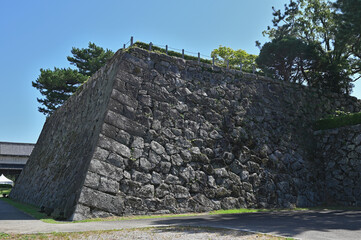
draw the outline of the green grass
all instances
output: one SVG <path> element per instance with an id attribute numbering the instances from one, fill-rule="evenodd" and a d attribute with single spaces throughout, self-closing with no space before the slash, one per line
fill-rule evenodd
<path id="1" fill-rule="evenodd" d="M 11 191 L 11 188 L 0 188 L 0 196 L 1 198 L 3 194 L 9 195 Z"/>
<path id="2" fill-rule="evenodd" d="M 138 42 L 135 42 L 133 46 L 134 46 L 147 50 L 149 50 L 149 44 L 142 42 L 136 41 Z M 163 48 L 158 47 L 153 45 L 151 50 L 157 52 L 166 54 L 166 50 Z M 182 57 L 182 54 L 174 51 L 168 50 L 168 54 L 169 56 Z M 185 54 L 184 55 L 184 59 L 189 60 L 198 60 L 198 57 L 193 56 Z M 212 60 L 211 60 L 200 58 L 200 61 L 206 63 L 211 64 L 212 62 Z"/>
<path id="3" fill-rule="evenodd" d="M 31 205 L 29 204 L 21 203 L 11 199 L 7 198 L 0 198 L 0 200 L 4 201 L 20 210 L 21 211 L 35 218 L 47 223 L 65 223 L 63 222 L 57 221 L 52 218 L 48 216 L 44 213 L 41 213 L 39 208 Z"/>
<path id="4" fill-rule="evenodd" d="M 146 219 L 166 218 L 181 217 L 198 216 L 202 215 L 206 215 L 209 213 L 189 213 L 185 214 L 172 214 L 152 215 L 143 215 L 118 217 L 98 218 L 87 219 L 78 221 L 73 221 L 74 223 L 81 222 L 89 222 L 108 221 L 116 221 L 127 220 Z"/>
<path id="5" fill-rule="evenodd" d="M 10 237 L 10 235 L 2 232 L 0 232 L 0 239 L 7 239 L 5 238 Z"/>
<path id="6" fill-rule="evenodd" d="M 232 214 L 247 213 L 264 212 L 268 212 L 273 210 L 271 209 L 251 209 L 239 208 L 241 209 L 237 209 L 221 210 L 217 210 L 209 212 L 210 215 L 225 214 Z"/>
<path id="7" fill-rule="evenodd" d="M 49 216 L 48 217 L 45 213 L 41 213 L 39 208 L 29 204 L 21 203 L 12 199 L 8 198 L 1 198 L 0 200 L 2 200 L 6 202 L 20 210 L 37 219 L 47 223 L 53 223 L 58 224 L 65 223 L 69 223 L 71 222 L 63 221 L 59 221 L 55 220 Z M 71 223 L 83 222 L 87 222 L 110 221 L 128 220 L 139 219 L 146 219 L 161 218 L 182 217 L 202 215 L 207 214 L 205 213 L 189 213 L 185 214 L 175 214 L 153 215 L 147 215 L 131 216 L 119 217 L 99 218 L 95 218 L 77 221 L 72 221 Z"/>
<path id="8" fill-rule="evenodd" d="M 125 217 L 118 217 L 100 218 L 96 218 L 77 221 L 73 221 L 76 222 L 87 222 L 108 221 L 117 221 L 126 220 L 145 219 L 164 218 L 185 217 L 193 216 L 210 215 L 231 214 L 249 213 L 266 212 L 287 211 L 295 211 L 316 210 L 322 210 L 326 208 L 303 208 L 281 209 L 249 209 L 243 208 L 237 209 L 221 210 L 217 210 L 209 212 L 201 213 L 174 214 L 154 215 L 127 216 Z M 340 208 L 335 207 L 334 210 L 340 210 Z"/>
<path id="9" fill-rule="evenodd" d="M 28 204 L 18 202 L 14 200 L 7 198 L 0 198 L 0 200 L 4 201 L 35 218 L 47 223 L 59 224 L 68 223 L 94 222 L 105 221 L 119 221 L 126 220 L 147 219 L 166 218 L 183 217 L 196 216 L 207 215 L 230 214 L 253 213 L 261 212 L 290 211 L 296 211 L 319 210 L 361 210 L 361 207 L 350 207 L 328 206 L 323 206 L 307 208 L 280 209 L 248 209 L 244 208 L 225 210 L 217 210 L 209 212 L 201 213 L 170 214 L 154 215 L 149 215 L 129 216 L 119 217 L 99 218 L 95 218 L 71 222 L 67 221 L 58 221 L 48 216 L 44 213 L 41 213 L 39 208 Z"/>
<path id="10" fill-rule="evenodd" d="M 133 44 L 133 47 L 137 47 L 142 49 L 149 50 L 149 44 L 142 42 L 138 41 Z M 153 45 L 152 47 L 152 51 L 155 52 L 159 53 L 166 54 L 166 49 L 158 47 Z M 180 58 L 182 58 L 182 54 L 181 53 L 170 50 L 168 50 L 168 55 Z M 184 59 L 187 60 L 191 60 L 198 61 L 198 57 L 197 57 L 190 55 L 184 54 Z M 208 64 L 212 64 L 212 60 L 201 58 L 200 57 L 200 62 Z M 243 68 L 242 71 L 245 72 L 251 73 L 254 71 L 247 69 Z M 229 66 L 230 69 L 240 70 L 239 67 L 237 67 Z M 255 72 L 259 75 L 265 76 L 263 72 Z M 224 68 L 227 66 L 218 66 Z"/>
<path id="11" fill-rule="evenodd" d="M 252 209 L 241 208 L 237 209 L 221 210 L 217 210 L 209 212 L 210 215 L 225 214 L 232 214 L 249 213 L 266 212 L 270 212 L 287 211 L 300 211 L 313 210 L 317 210 L 314 208 L 294 208 L 288 209 L 290 208 L 282 209 L 284 208 L 276 209 Z"/>
<path id="12" fill-rule="evenodd" d="M 332 129 L 341 127 L 354 125 L 359 124 L 361 123 L 361 112 L 357 112 L 359 113 L 346 113 L 339 115 L 330 116 L 326 118 L 316 121 L 315 126 L 315 130 L 321 130 Z"/>
<path id="13" fill-rule="evenodd" d="M 318 207 L 301 208 L 297 208 L 287 209 L 289 208 L 283 209 L 284 208 L 276 209 L 248 209 L 242 208 L 238 209 L 222 210 L 217 210 L 209 212 L 210 215 L 225 214 L 232 214 L 249 213 L 266 212 L 270 212 L 289 211 L 303 211 L 322 210 L 348 210 L 357 211 L 361 210 L 361 207 L 353 207 L 333 206 L 316 206 Z"/>

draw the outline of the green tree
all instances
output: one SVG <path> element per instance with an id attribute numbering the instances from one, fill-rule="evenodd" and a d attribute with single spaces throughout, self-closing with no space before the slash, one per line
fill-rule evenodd
<path id="1" fill-rule="evenodd" d="M 344 47 L 345 51 L 348 51 L 350 60 L 352 58 L 352 73 L 361 73 L 361 0 L 338 0 L 335 5 L 337 12 L 337 16 L 336 18 L 338 26 L 336 38 L 338 40 L 338 44 Z"/>
<path id="2" fill-rule="evenodd" d="M 310 72 L 318 60 L 318 56 L 314 48 L 303 41 L 294 37 L 283 37 L 285 38 L 274 39 L 263 46 L 257 59 L 256 60 L 257 65 L 266 73 L 272 75 L 276 78 L 284 81 L 302 84 L 305 83 L 310 84 Z"/>
<path id="3" fill-rule="evenodd" d="M 241 49 L 237 50 L 232 50 L 234 49 L 224 46 L 219 46 L 219 48 L 215 49 L 211 52 L 211 56 L 215 58 L 215 64 L 225 67 L 227 63 L 227 59 L 229 62 L 229 66 L 233 67 L 237 67 L 241 64 L 239 63 L 242 62 L 242 69 L 246 71 L 252 71 L 252 63 L 253 65 L 257 56 L 258 55 L 249 54 L 245 51 Z"/>
<path id="4" fill-rule="evenodd" d="M 72 55 L 73 54 L 72 58 L 71 56 L 66 57 L 71 64 L 76 66 L 81 74 L 88 76 L 92 76 L 95 72 L 103 66 L 114 54 L 115 53 L 108 49 L 104 50 L 103 48 L 98 46 L 93 43 L 89 42 L 88 48 L 83 48 L 81 49 L 73 47 L 71 51 Z"/>
<path id="5" fill-rule="evenodd" d="M 41 94 L 44 98 L 36 100 L 43 106 L 38 107 L 38 111 L 46 115 L 50 115 L 68 99 L 77 89 L 84 82 L 107 62 L 114 54 L 112 51 L 104 49 L 95 45 L 94 43 L 89 43 L 89 47 L 84 49 L 72 48 L 71 52 L 73 55 L 72 57 L 68 56 L 67 58 L 69 62 L 77 67 L 79 69 L 61 68 L 54 68 L 54 70 L 46 69 L 40 69 L 40 74 L 36 81 L 32 81 L 32 86 L 39 90 Z"/>
<path id="6" fill-rule="evenodd" d="M 46 69 L 40 69 L 40 75 L 35 82 L 32 82 L 32 86 L 39 90 L 44 97 L 43 99 L 37 99 L 37 101 L 45 107 L 38 107 L 38 111 L 43 113 L 49 115 L 53 112 L 65 102 L 76 90 L 80 85 L 88 79 L 88 77 L 82 74 L 77 71 L 69 68 L 65 69 L 65 68 L 60 69 L 55 67 L 54 70 Z"/>
<path id="7" fill-rule="evenodd" d="M 276 39 L 286 39 L 292 37 L 301 40 L 310 47 L 313 47 L 313 55 L 310 59 L 317 59 L 316 63 L 310 65 L 310 68 L 302 75 L 307 77 L 307 84 L 323 89 L 330 90 L 336 92 L 350 93 L 352 88 L 352 77 L 354 73 L 352 70 L 353 60 L 344 44 L 340 44 L 340 41 L 336 38 L 339 27 L 335 10 L 332 2 L 325 0 L 290 0 L 290 3 L 285 5 L 284 11 L 274 9 L 273 27 L 264 32 L 264 34 L 269 36 L 271 40 Z M 301 58 L 305 53 L 300 52 L 297 58 Z M 292 74 L 297 75 L 293 70 Z"/>

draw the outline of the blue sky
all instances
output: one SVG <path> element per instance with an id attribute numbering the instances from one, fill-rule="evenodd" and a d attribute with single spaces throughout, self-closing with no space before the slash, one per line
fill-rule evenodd
<path id="1" fill-rule="evenodd" d="M 191 0 L 174 1 L 170 0 L 135 0 L 129 1 L 117 0 L 104 0 L 100 1 L 90 0 L 64 0 L 60 1 L 50 0 L 2 0 L 0 11 L 0 73 L 0 141 L 21 142 L 36 142 L 45 121 L 45 116 L 37 110 L 39 103 L 35 100 L 41 96 L 36 89 L 31 86 L 31 82 L 36 80 L 40 73 L 39 68 L 70 67 L 66 59 L 72 47 L 86 48 L 89 41 L 93 42 L 102 47 L 116 51 L 133 36 L 137 40 L 163 45 L 167 44 L 171 47 L 208 55 L 214 49 L 221 45 L 230 47 L 234 49 L 243 49 L 252 54 L 258 54 L 259 50 L 255 45 L 255 41 L 259 40 L 264 43 L 267 39 L 262 37 L 262 32 L 267 26 L 271 25 L 272 11 L 271 7 L 281 8 L 288 0 Z M 354 95 L 360 98 L 361 92 L 357 86 L 354 90 Z"/>

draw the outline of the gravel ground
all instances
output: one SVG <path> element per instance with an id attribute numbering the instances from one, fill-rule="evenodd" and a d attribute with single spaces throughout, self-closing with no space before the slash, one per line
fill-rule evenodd
<path id="1" fill-rule="evenodd" d="M 171 240 L 175 239 L 184 240 L 207 240 L 211 239 L 228 240 L 239 240 L 237 239 L 246 240 L 267 240 L 286 239 L 281 237 L 276 237 L 268 235 L 232 230 L 210 228 L 198 227 L 164 227 L 160 228 L 127 229 L 122 230 L 89 232 L 73 233 L 62 233 L 40 234 L 13 235 L 1 236 L 5 239 L 57 239 L 77 239 L 96 240 L 121 239 L 154 240 Z"/>

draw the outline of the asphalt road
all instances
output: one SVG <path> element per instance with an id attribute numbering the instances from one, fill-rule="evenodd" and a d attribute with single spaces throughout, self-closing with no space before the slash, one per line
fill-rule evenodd
<path id="1" fill-rule="evenodd" d="M 303 239 L 313 239 L 317 240 L 332 239 L 361 239 L 361 211 L 292 211 L 270 212 L 239 214 L 215 215 L 205 215 L 189 217 L 167 218 L 136 220 L 108 221 L 100 222 L 76 223 L 52 224 L 45 223 L 30 217 L 4 202 L 0 200 L 0 232 L 11 233 L 28 233 L 51 232 L 73 232 L 97 230 L 104 230 L 145 227 L 170 226 L 202 226 L 224 228 L 264 233 Z"/>

